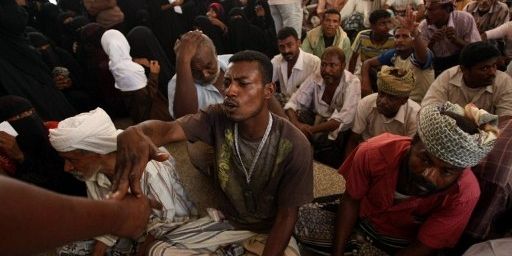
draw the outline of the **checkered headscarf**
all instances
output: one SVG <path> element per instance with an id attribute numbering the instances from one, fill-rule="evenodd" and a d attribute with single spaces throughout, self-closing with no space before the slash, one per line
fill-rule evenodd
<path id="1" fill-rule="evenodd" d="M 418 118 L 418 133 L 422 141 L 430 153 L 449 164 L 459 167 L 469 167 L 477 165 L 492 149 L 498 134 L 497 123 L 498 117 L 478 108 L 472 104 L 468 104 L 464 109 L 458 105 L 447 102 L 443 104 L 434 104 L 425 106 L 420 110 Z M 472 134 L 467 133 L 458 126 L 455 119 L 443 113 L 448 112 L 464 117 L 478 126 L 478 133 Z"/>
<path id="2" fill-rule="evenodd" d="M 408 97 L 415 86 L 415 79 L 414 75 L 412 71 L 384 65 L 378 73 L 377 76 L 377 82 L 378 90 L 388 94 L 400 97 Z"/>

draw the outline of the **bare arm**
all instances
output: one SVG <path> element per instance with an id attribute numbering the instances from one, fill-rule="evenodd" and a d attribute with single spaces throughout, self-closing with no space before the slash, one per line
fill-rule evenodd
<path id="1" fill-rule="evenodd" d="M 359 212 L 360 201 L 352 198 L 349 194 L 345 193 L 342 198 L 341 203 L 339 207 L 336 220 L 335 231 L 335 238 L 333 242 L 334 249 L 332 255 L 335 256 L 342 256 L 344 253 L 346 243 L 350 236 L 353 228 L 357 220 Z"/>
<path id="2" fill-rule="evenodd" d="M 359 144 L 362 140 L 362 136 L 359 134 L 352 132 L 351 133 L 348 140 L 347 145 L 345 148 L 343 159 L 346 159 Z"/>
<path id="3" fill-rule="evenodd" d="M 293 229 L 297 220 L 298 212 L 298 207 L 293 207 L 291 208 L 279 208 L 275 219 L 274 224 L 268 238 L 263 252 L 263 256 L 278 256 L 282 255 L 288 244 L 292 234 Z"/>
<path id="4" fill-rule="evenodd" d="M 356 66 L 357 60 L 359 56 L 359 52 L 353 51 L 351 56 L 350 58 L 348 70 L 349 72 L 354 73 L 355 68 Z"/>
<path id="5" fill-rule="evenodd" d="M 313 126 L 311 127 L 310 131 L 312 134 L 317 133 L 321 133 L 330 132 L 335 130 L 339 127 L 341 123 L 340 122 L 333 119 L 331 119 L 329 120 Z"/>
<path id="6" fill-rule="evenodd" d="M 102 242 L 100 241 L 96 241 L 94 248 L 94 250 L 92 254 L 92 256 L 104 256 L 108 248 L 108 246 Z"/>
<path id="7" fill-rule="evenodd" d="M 290 122 L 302 132 L 308 139 L 311 138 L 312 134 L 313 134 L 311 131 L 311 126 L 303 123 L 298 120 L 298 116 L 296 111 L 292 109 L 288 109 L 286 110 L 286 114 L 288 117 Z"/>
<path id="8" fill-rule="evenodd" d="M 144 231 L 150 212 L 150 206 L 148 201 L 145 197 L 137 199 L 131 195 L 120 201 L 107 200 L 95 201 L 83 198 L 67 196 L 55 193 L 5 177 L 0 176 L 0 200 L 2 204 L 0 211 L 0 247 L 4 255 L 25 255 L 37 253 L 73 241 L 88 239 L 95 236 L 109 233 L 124 237 L 136 238 Z"/>
<path id="9" fill-rule="evenodd" d="M 297 127 L 302 123 L 298 120 L 298 116 L 295 110 L 291 109 L 288 109 L 285 111 L 291 123 Z"/>
<path id="10" fill-rule="evenodd" d="M 373 93 L 372 86 L 371 87 L 370 69 L 374 67 L 380 66 L 381 64 L 377 56 L 372 58 L 365 61 L 364 62 L 361 68 L 361 97 L 364 97 L 368 95 Z"/>
<path id="11" fill-rule="evenodd" d="M 176 119 L 185 115 L 195 113 L 198 111 L 198 104 L 197 93 L 191 67 L 192 61 L 199 43 L 202 39 L 202 33 L 198 31 L 192 31 L 183 35 L 179 42 L 175 47 L 176 55 L 176 83 L 173 107 L 174 115 Z"/>
<path id="12" fill-rule="evenodd" d="M 113 185 L 114 197 L 122 199 L 128 190 L 129 185 L 132 193 L 139 196 L 143 193 L 140 187 L 140 179 L 148 161 L 153 159 L 159 161 L 164 161 L 169 157 L 168 154 L 160 152 L 157 147 L 168 143 L 186 140 L 185 132 L 177 122 L 166 122 L 154 120 L 150 120 L 128 128 L 117 136 L 117 148 L 115 172 Z"/>

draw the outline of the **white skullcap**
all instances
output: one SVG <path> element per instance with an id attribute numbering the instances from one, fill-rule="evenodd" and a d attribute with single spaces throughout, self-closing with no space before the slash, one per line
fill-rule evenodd
<path id="1" fill-rule="evenodd" d="M 132 61 L 132 57 L 130 55 L 130 46 L 127 40 L 122 33 L 116 30 L 110 29 L 105 32 L 102 36 L 101 41 L 102 48 L 109 57 L 109 68 L 115 80 L 115 87 L 122 91 L 134 91 L 146 87 L 147 83 L 147 79 L 143 66 Z"/>
<path id="2" fill-rule="evenodd" d="M 117 135 L 123 130 L 117 130 L 107 113 L 102 108 L 96 108 L 95 110 L 77 115 L 66 119 L 58 123 L 58 128 L 49 130 L 49 140 L 53 147 L 59 152 L 67 152 L 79 149 L 94 152 L 100 154 L 107 154 L 117 150 Z"/>

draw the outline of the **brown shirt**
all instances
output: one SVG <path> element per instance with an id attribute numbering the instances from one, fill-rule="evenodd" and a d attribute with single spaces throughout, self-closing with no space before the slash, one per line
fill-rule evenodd
<path id="1" fill-rule="evenodd" d="M 496 71 L 496 77 L 493 84 L 476 89 L 467 87 L 464 82 L 462 72 L 458 65 L 441 73 L 431 85 L 424 98 L 421 105 L 423 106 L 434 103 L 443 103 L 447 101 L 457 104 L 463 107 L 469 103 L 474 103 L 478 108 L 482 108 L 490 113 L 500 116 L 512 116 L 512 79 L 507 74 L 500 71 Z"/>
<path id="2" fill-rule="evenodd" d="M 313 194 L 312 151 L 309 143 L 299 130 L 285 120 L 273 114 L 273 124 L 268 138 L 258 159 L 251 181 L 247 184 L 245 174 L 237 157 L 234 142 L 234 122 L 225 116 L 221 105 L 212 105 L 206 110 L 193 115 L 185 116 L 177 120 L 190 142 L 202 141 L 215 147 L 215 170 L 212 174 L 212 177 L 225 196 L 225 202 L 221 202 L 222 206 L 222 211 L 232 221 L 234 225 L 256 231 L 268 231 L 272 227 L 278 207 L 297 207 L 312 201 Z M 239 138 L 242 159 L 248 169 L 255 156 L 250 153 L 253 142 L 249 142 Z"/>

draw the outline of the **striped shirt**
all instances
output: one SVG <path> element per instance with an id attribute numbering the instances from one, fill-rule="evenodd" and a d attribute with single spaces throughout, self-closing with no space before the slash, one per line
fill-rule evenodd
<path id="1" fill-rule="evenodd" d="M 477 27 L 480 32 L 484 32 L 488 30 L 493 29 L 503 24 L 509 20 L 509 10 L 506 4 L 499 1 L 495 1 L 494 5 L 490 8 L 488 12 L 481 14 L 478 9 L 478 1 L 471 1 L 465 6 L 463 10 L 471 14 L 475 20 Z"/>
<path id="2" fill-rule="evenodd" d="M 153 208 L 145 231 L 150 232 L 157 239 L 169 231 L 176 228 L 190 219 L 190 217 L 197 215 L 197 211 L 190 200 L 187 198 L 186 193 L 177 175 L 175 168 L 175 161 L 172 157 L 168 160 L 163 162 L 153 161 L 149 161 L 140 181 L 143 194 L 161 203 L 162 207 L 161 211 Z M 102 173 L 98 172 L 95 178 L 86 182 L 88 194 L 88 197 L 97 200 L 102 200 L 111 192 L 112 182 Z M 113 246 L 117 242 L 117 237 L 109 235 L 94 238 L 109 246 Z M 161 147 L 160 150 L 166 152 L 165 148 Z"/>
<path id="3" fill-rule="evenodd" d="M 372 30 L 364 30 L 359 32 L 353 43 L 352 48 L 352 52 L 360 54 L 361 63 L 368 59 L 375 57 L 386 51 L 386 50 L 394 48 L 395 44 L 394 43 L 394 38 L 390 33 L 387 39 L 383 44 L 378 45 L 373 42 L 371 38 Z"/>

